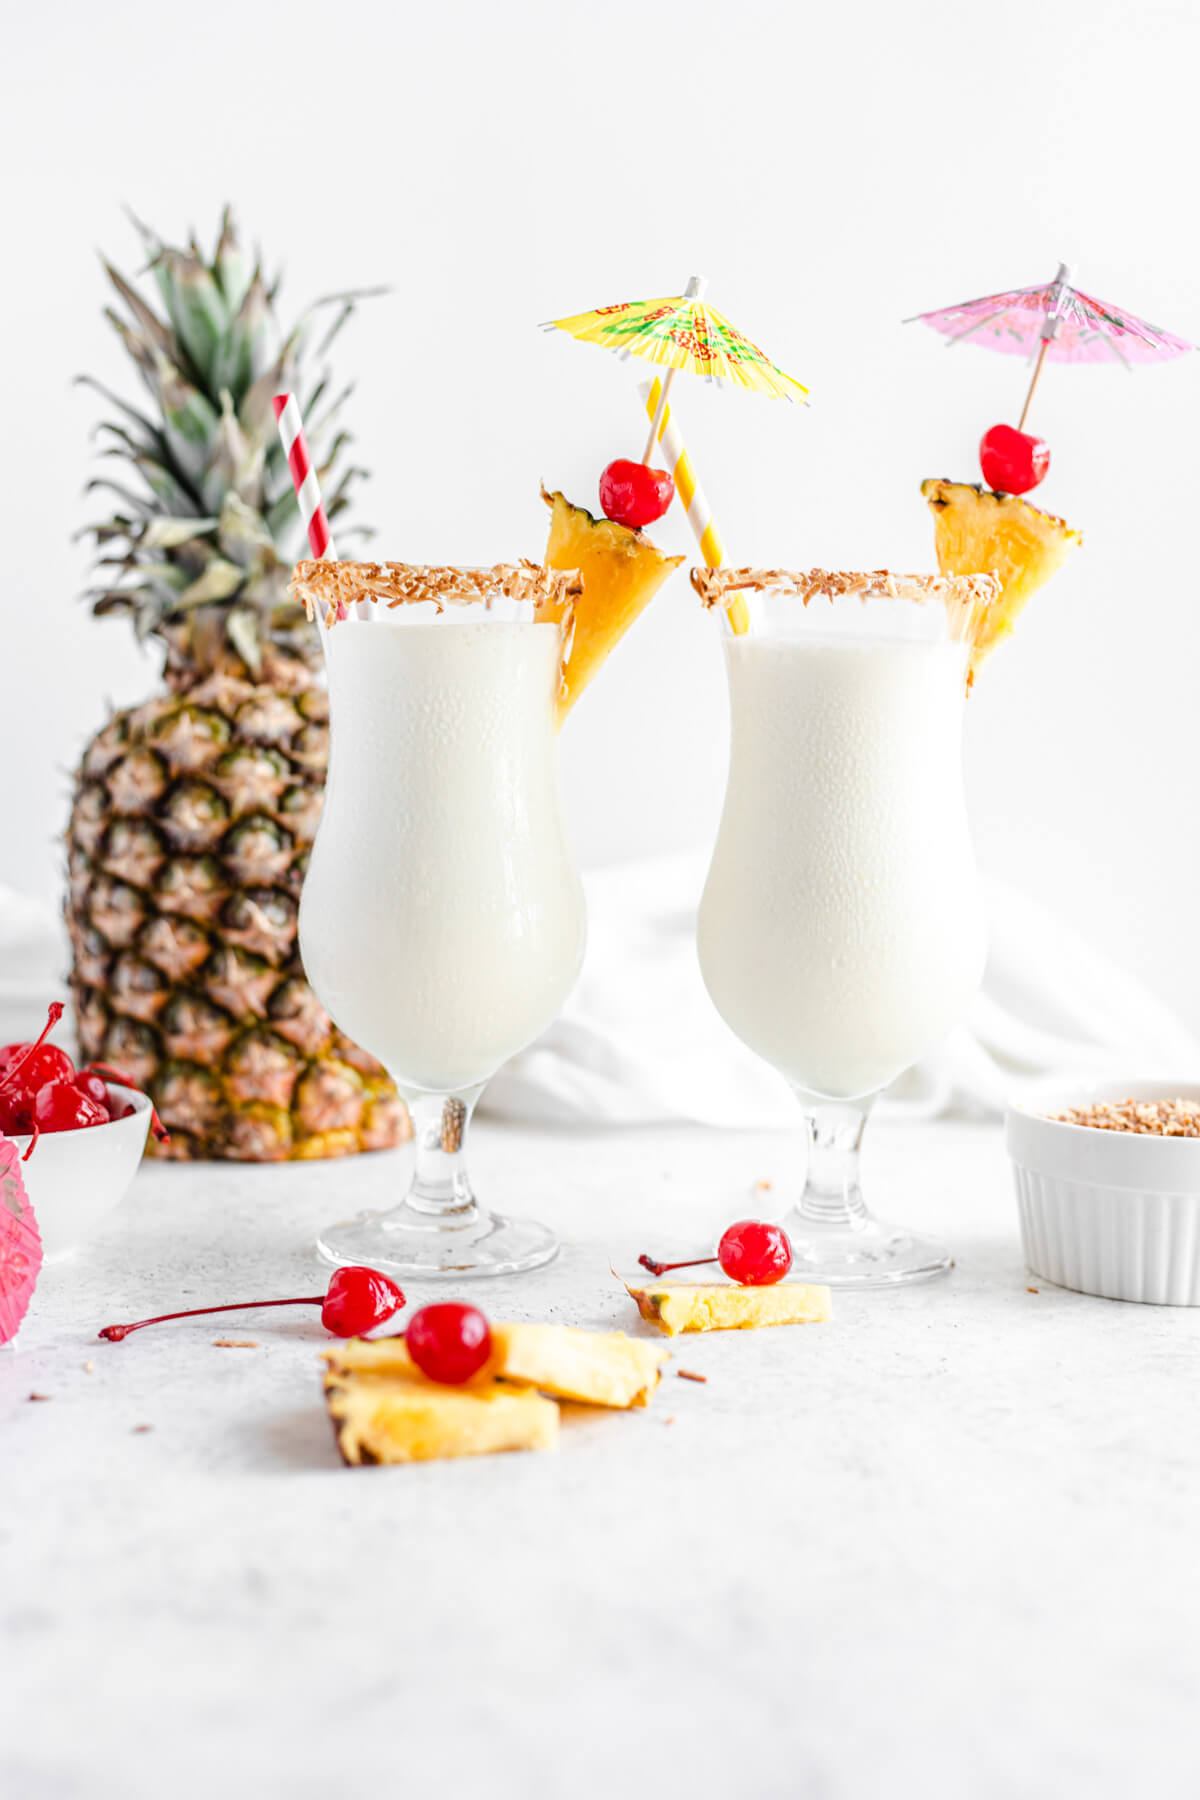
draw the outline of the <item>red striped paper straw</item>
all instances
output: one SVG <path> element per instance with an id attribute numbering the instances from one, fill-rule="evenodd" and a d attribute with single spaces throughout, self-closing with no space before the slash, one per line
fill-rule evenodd
<path id="1" fill-rule="evenodd" d="M 300 411 L 294 394 L 289 392 L 274 396 L 273 404 L 281 440 L 284 448 L 313 558 L 336 560 L 336 552 L 304 433 Z"/>
<path id="2" fill-rule="evenodd" d="M 294 393 L 284 392 L 272 397 L 280 438 L 284 449 L 312 555 L 316 559 L 337 560 L 337 555 L 304 431 L 300 410 Z M 345 607 L 339 603 L 338 617 L 345 617 Z"/>

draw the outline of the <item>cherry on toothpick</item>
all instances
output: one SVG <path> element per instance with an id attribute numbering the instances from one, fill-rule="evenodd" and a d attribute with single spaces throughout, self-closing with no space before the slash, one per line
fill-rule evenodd
<path id="1" fill-rule="evenodd" d="M 607 466 L 601 475 L 599 487 L 600 504 L 606 519 L 637 530 L 661 518 L 669 508 L 675 493 L 675 484 L 670 472 L 627 459 L 616 459 Z"/>
<path id="2" fill-rule="evenodd" d="M 491 1355 L 492 1343 L 489 1322 L 480 1310 L 464 1302 L 433 1303 L 417 1311 L 409 1322 L 406 1333 L 407 1346 L 413 1362 L 430 1380 L 445 1385 L 462 1385 L 482 1369 Z"/>
<path id="3" fill-rule="evenodd" d="M 645 1254 L 638 1258 L 639 1264 L 657 1277 L 671 1270 L 718 1262 L 730 1280 L 740 1285 L 763 1286 L 776 1284 L 788 1273 L 792 1264 L 792 1250 L 787 1234 L 779 1225 L 764 1221 L 742 1220 L 728 1227 L 721 1237 L 717 1256 L 670 1263 L 657 1262 Z"/>
<path id="4" fill-rule="evenodd" d="M 991 427 L 981 440 L 979 452 L 981 468 L 985 482 L 996 492 L 1021 496 L 1035 487 L 1046 477 L 1050 463 L 1050 449 L 1040 438 L 1003 424 Z"/>
<path id="5" fill-rule="evenodd" d="M 346 1338 L 363 1335 L 394 1317 L 405 1305 L 405 1297 L 401 1289 L 384 1274 L 366 1267 L 348 1266 L 335 1270 L 324 1295 L 186 1309 L 127 1324 L 108 1326 L 98 1333 L 99 1339 L 116 1342 L 147 1326 L 178 1319 L 232 1311 L 295 1305 L 320 1306 L 322 1325 L 334 1336 Z"/>

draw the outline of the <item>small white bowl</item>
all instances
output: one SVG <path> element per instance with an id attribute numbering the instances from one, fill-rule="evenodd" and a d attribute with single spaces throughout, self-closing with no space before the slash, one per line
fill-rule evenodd
<path id="1" fill-rule="evenodd" d="M 111 1082 L 106 1084 L 110 1095 L 130 1101 L 135 1111 L 123 1118 L 86 1128 L 41 1134 L 29 1160 L 22 1163 L 23 1180 L 35 1214 L 47 1262 L 63 1256 L 91 1236 L 124 1197 L 143 1156 L 152 1110 L 150 1098 L 137 1091 Z M 14 1139 L 23 1153 L 32 1140 L 28 1136 Z"/>
<path id="2" fill-rule="evenodd" d="M 1004 1141 L 1013 1164 L 1025 1260 L 1031 1271 L 1056 1285 L 1105 1298 L 1156 1304 L 1200 1306 L 1200 1138 L 1165 1137 L 1110 1131 L 1070 1124 L 1044 1116 L 1097 1102 L 1144 1101 L 1180 1098 L 1200 1101 L 1200 1082 L 1168 1079 L 1047 1087 L 1008 1107 Z"/>

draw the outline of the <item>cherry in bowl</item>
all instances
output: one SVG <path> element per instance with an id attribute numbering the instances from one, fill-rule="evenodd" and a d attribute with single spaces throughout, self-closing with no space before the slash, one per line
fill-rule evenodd
<path id="1" fill-rule="evenodd" d="M 153 1111 L 150 1099 L 136 1090 L 110 1083 L 107 1088 L 111 1108 L 100 1125 L 83 1129 L 42 1130 L 35 1140 L 32 1131 L 15 1136 L 23 1158 L 22 1175 L 33 1208 L 47 1261 L 55 1261 L 92 1237 L 127 1193 L 142 1162 Z"/>

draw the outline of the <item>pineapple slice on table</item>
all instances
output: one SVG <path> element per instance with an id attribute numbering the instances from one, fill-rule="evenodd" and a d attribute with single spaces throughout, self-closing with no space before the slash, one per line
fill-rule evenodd
<path id="1" fill-rule="evenodd" d="M 661 1368 L 670 1353 L 658 1345 L 626 1337 L 624 1333 L 598 1333 L 550 1324 L 521 1324 L 492 1327 L 497 1372 L 509 1381 L 523 1383 L 563 1399 L 622 1409 L 646 1406 L 661 1378 Z"/>
<path id="2" fill-rule="evenodd" d="M 500 1324 L 491 1324 L 492 1355 L 476 1379 L 487 1385 L 496 1380 L 536 1389 L 563 1399 L 621 1409 L 644 1406 L 657 1386 L 669 1352 L 659 1346 L 616 1333 L 599 1333 L 553 1324 Z M 410 1376 L 415 1369 L 403 1338 L 353 1340 L 331 1355 L 340 1368 L 368 1381 Z"/>
<path id="3" fill-rule="evenodd" d="M 826 1321 L 832 1316 L 831 1293 L 827 1286 L 789 1282 L 771 1286 L 742 1286 L 731 1284 L 687 1284 L 656 1281 L 644 1288 L 624 1284 L 643 1318 L 669 1336 L 691 1332 L 737 1329 Z"/>
<path id="4" fill-rule="evenodd" d="M 996 493 L 977 485 L 930 478 L 920 488 L 934 517 L 936 553 L 941 574 L 996 573 L 1002 591 L 984 615 L 975 642 L 971 667 L 976 668 L 999 642 L 1013 632 L 1015 620 L 1031 596 L 1059 569 L 1072 549 L 1082 542 L 1081 535 L 1058 517 L 1036 509 L 1020 497 Z"/>
<path id="5" fill-rule="evenodd" d="M 685 557 L 664 555 L 642 532 L 593 515 L 569 502 L 560 492 L 550 493 L 543 488 L 542 495 L 552 514 L 545 563 L 546 567 L 579 571 L 583 581 L 583 592 L 575 599 L 573 635 L 565 667 L 558 711 L 560 724 L 623 635 Z M 555 618 L 553 607 L 541 616 Z"/>
<path id="6" fill-rule="evenodd" d="M 354 1350 L 368 1347 L 359 1343 L 326 1353 L 325 1398 L 339 1451 L 346 1464 L 397 1464 L 519 1450 L 549 1450 L 558 1447 L 559 1410 L 556 1404 L 533 1391 L 490 1379 L 454 1388 L 432 1382 L 396 1357 L 388 1368 L 357 1368 Z"/>

